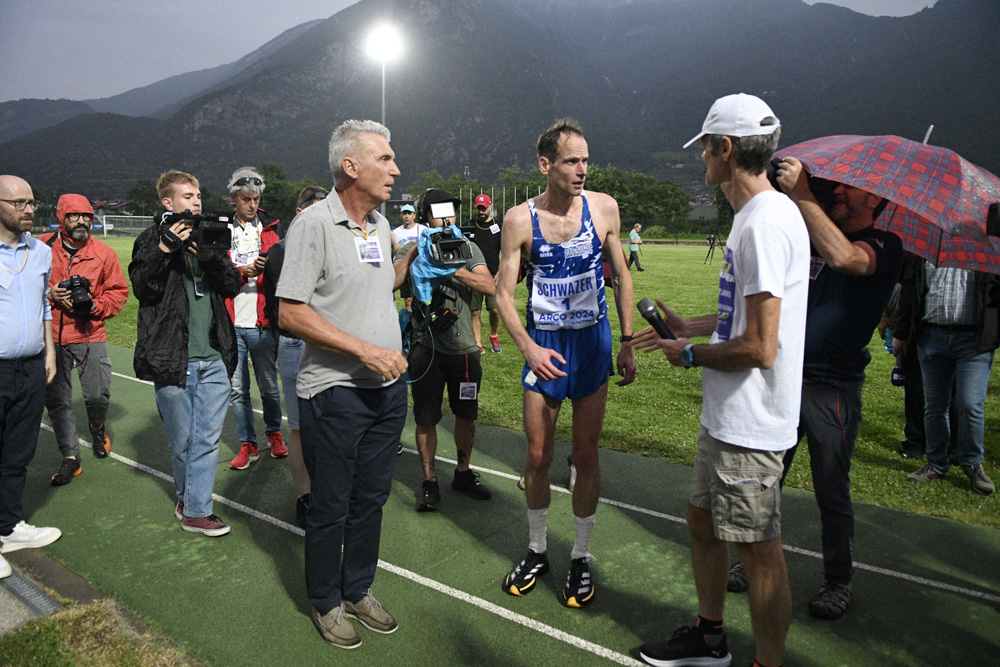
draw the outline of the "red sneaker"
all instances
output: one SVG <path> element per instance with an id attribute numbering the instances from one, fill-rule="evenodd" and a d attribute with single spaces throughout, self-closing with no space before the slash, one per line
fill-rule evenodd
<path id="1" fill-rule="evenodd" d="M 275 431 L 266 435 L 270 446 L 270 454 L 272 458 L 282 458 L 288 456 L 288 448 L 283 442 L 282 436 L 280 431 Z"/>
<path id="2" fill-rule="evenodd" d="M 184 516 L 182 520 L 182 529 L 189 532 L 196 532 L 211 537 L 215 537 L 224 535 L 230 532 L 230 527 L 218 518 L 215 514 L 205 517 L 193 518 Z"/>
<path id="3" fill-rule="evenodd" d="M 244 441 L 238 454 L 231 462 L 231 469 L 238 470 L 243 470 L 248 468 L 251 463 L 257 461 L 259 457 L 259 453 L 255 444 L 247 441 Z"/>

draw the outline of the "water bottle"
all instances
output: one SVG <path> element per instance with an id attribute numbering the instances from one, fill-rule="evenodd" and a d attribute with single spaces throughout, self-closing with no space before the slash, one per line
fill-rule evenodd
<path id="1" fill-rule="evenodd" d="M 892 327 L 886 327 L 884 333 L 884 348 L 890 353 L 892 353 L 893 329 Z"/>

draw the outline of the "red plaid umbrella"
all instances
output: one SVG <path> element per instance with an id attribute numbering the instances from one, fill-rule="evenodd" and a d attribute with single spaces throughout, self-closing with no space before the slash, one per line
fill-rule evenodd
<path id="1" fill-rule="evenodd" d="M 907 249 L 939 266 L 949 266 L 1000 274 L 1000 239 L 986 234 L 986 224 L 990 205 L 1000 201 L 1000 178 L 964 159 L 949 149 L 919 143 L 896 136 L 869 136 L 842 135 L 819 138 L 794 145 L 777 152 L 776 157 L 796 156 L 803 164 L 810 175 L 850 185 L 881 196 L 890 202 L 876 222 L 877 227 L 896 233 Z"/>

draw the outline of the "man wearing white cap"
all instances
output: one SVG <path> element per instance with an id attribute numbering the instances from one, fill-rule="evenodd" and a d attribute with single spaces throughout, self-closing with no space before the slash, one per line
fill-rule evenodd
<path id="1" fill-rule="evenodd" d="M 400 217 L 402 221 L 402 225 L 395 227 L 392 232 L 394 238 L 400 246 L 412 241 L 416 241 L 423 229 L 427 229 L 425 225 L 416 223 L 415 208 L 409 204 L 405 204 L 400 209 Z"/>
<path id="2" fill-rule="evenodd" d="M 699 602 L 698 624 L 677 630 L 669 640 L 643 644 L 640 658 L 656 667 L 672 667 L 691 664 L 724 667 L 732 662 L 722 624 L 728 574 L 729 542 L 735 543 L 748 575 L 751 614 L 759 666 L 776 667 L 782 664 L 785 638 L 791 618 L 791 595 L 781 543 L 780 486 L 783 452 L 797 443 L 810 256 L 809 236 L 798 208 L 769 184 L 764 170 L 778 144 L 780 124 L 768 105 L 754 96 L 739 94 L 721 98 L 714 103 L 700 133 L 684 147 L 701 140 L 707 185 L 720 186 L 736 213 L 726 247 L 721 271 L 717 314 L 685 319 L 658 301 L 668 326 L 679 337 L 675 340 L 661 339 L 651 327 L 636 335 L 635 344 L 648 352 L 661 348 L 673 366 L 703 366 L 703 406 L 687 520 L 692 540 L 692 561 Z M 694 344 L 688 338 L 712 334 L 710 343 Z"/>

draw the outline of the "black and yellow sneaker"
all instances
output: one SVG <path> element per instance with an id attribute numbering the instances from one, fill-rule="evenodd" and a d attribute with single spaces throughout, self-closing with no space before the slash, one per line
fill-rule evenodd
<path id="1" fill-rule="evenodd" d="M 562 594 L 562 603 L 566 606 L 576 608 L 582 608 L 592 600 L 595 590 L 593 585 L 588 561 L 586 557 L 571 560 L 570 570 Z"/>
<path id="2" fill-rule="evenodd" d="M 529 550 L 527 556 L 504 578 L 502 589 L 510 595 L 523 596 L 533 590 L 538 576 L 546 574 L 549 570 L 549 563 L 545 553 L 539 554 Z"/>

